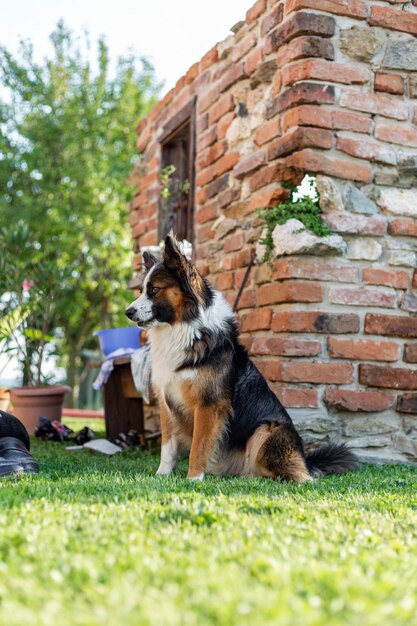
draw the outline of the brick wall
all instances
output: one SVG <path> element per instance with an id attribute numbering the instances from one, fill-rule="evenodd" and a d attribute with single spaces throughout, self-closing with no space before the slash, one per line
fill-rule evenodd
<path id="1" fill-rule="evenodd" d="M 254 210 L 275 204 L 286 196 L 283 181 L 299 182 L 306 172 L 316 173 L 326 222 L 344 240 L 338 255 L 301 254 L 275 258 L 271 266 L 259 261 L 241 298 L 238 312 L 244 343 L 306 438 L 336 437 L 348 440 L 366 458 L 385 460 L 417 460 L 417 270 L 417 30 L 417 2 L 344 0 L 258 0 L 226 40 L 216 45 L 186 73 L 138 127 L 138 148 L 143 156 L 133 175 L 139 186 L 129 216 L 136 253 L 133 270 L 140 269 L 140 247 L 157 243 L 160 147 L 158 140 L 165 126 L 192 98 L 196 97 L 196 132 L 195 250 L 199 268 L 232 302 L 263 227 Z"/>

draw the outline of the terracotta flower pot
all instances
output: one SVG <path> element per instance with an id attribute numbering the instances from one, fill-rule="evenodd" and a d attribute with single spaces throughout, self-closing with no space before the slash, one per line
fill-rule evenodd
<path id="1" fill-rule="evenodd" d="M 39 417 L 43 416 L 52 421 L 56 420 L 60 421 L 62 416 L 62 410 L 65 393 L 70 392 L 72 388 L 62 385 L 51 385 L 37 388 L 25 387 L 10 389 L 11 403 L 13 407 L 13 412 L 24 425 L 30 435 L 34 434 L 36 428 L 39 424 Z"/>
<path id="2" fill-rule="evenodd" d="M 10 397 L 10 392 L 4 388 L 0 388 L 0 410 L 7 411 L 9 405 Z"/>

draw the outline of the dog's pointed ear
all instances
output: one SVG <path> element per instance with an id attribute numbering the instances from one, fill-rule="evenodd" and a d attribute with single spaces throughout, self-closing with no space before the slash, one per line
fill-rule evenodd
<path id="1" fill-rule="evenodd" d="M 158 263 L 158 261 L 156 257 L 150 253 L 144 250 L 143 255 L 143 262 L 146 272 L 148 272 L 154 265 Z"/>
<path id="2" fill-rule="evenodd" d="M 170 234 L 165 238 L 165 245 L 163 257 L 163 261 L 166 266 L 170 269 L 179 271 L 186 270 L 188 266 L 188 262 L 185 256 L 181 252 L 178 246 L 175 238 Z"/>

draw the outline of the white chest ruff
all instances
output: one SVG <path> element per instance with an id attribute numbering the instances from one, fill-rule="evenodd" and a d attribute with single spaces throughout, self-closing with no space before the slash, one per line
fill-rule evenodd
<path id="1" fill-rule="evenodd" d="M 171 326 L 165 325 L 152 329 L 151 334 L 151 346 L 150 350 L 152 369 L 152 385 L 165 395 L 169 388 L 170 392 L 177 390 L 179 394 L 181 381 L 194 379 L 198 373 L 193 368 L 177 371 L 178 367 L 183 363 L 186 356 L 186 352 L 196 339 L 196 328 L 190 325 L 181 324 L 176 326 Z"/>

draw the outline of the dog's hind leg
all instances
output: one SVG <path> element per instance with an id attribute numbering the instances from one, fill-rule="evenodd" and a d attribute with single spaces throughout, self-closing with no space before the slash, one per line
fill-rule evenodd
<path id="1" fill-rule="evenodd" d="M 170 423 L 170 417 L 169 410 L 162 398 L 160 398 L 160 419 L 162 438 L 161 453 L 160 464 L 156 473 L 159 475 L 169 475 L 176 466 L 178 457 L 178 443 L 176 438 L 172 431 L 172 426 Z"/>
<path id="2" fill-rule="evenodd" d="M 259 450 L 256 461 L 258 467 L 268 471 L 271 476 L 299 483 L 310 481 L 314 480 L 308 470 L 303 451 L 301 439 L 296 431 L 290 425 L 284 424 L 271 424 L 269 436 Z"/>

